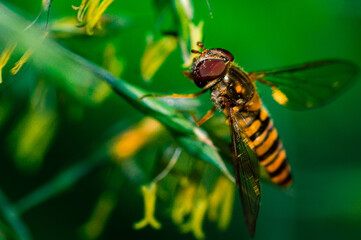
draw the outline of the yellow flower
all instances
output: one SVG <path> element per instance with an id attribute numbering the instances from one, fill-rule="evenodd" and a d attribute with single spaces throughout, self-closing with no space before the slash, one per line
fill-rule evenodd
<path id="1" fill-rule="evenodd" d="M 194 202 L 190 218 L 188 222 L 182 225 L 181 224 L 181 229 L 184 233 L 191 232 L 192 232 L 196 239 L 204 239 L 205 235 L 203 231 L 202 226 L 208 206 L 208 200 L 206 194 L 206 192 L 203 187 L 199 187 L 196 198 L 191 200 L 195 201 Z"/>
<path id="2" fill-rule="evenodd" d="M 33 54 L 34 50 L 30 48 L 30 49 L 27 50 L 20 59 L 16 62 L 14 67 L 10 70 L 10 73 L 14 75 L 18 73 L 22 66 L 28 61 L 32 54 Z M 45 33 L 41 36 L 40 41 L 42 41 L 47 37 L 48 33 L 49 32 L 43 32 Z"/>
<path id="3" fill-rule="evenodd" d="M 123 160 L 128 158 L 132 156 L 143 147 L 157 137 L 161 133 L 163 129 L 160 123 L 150 118 L 146 118 L 140 122 L 135 126 L 118 136 L 111 147 L 111 153 L 117 163 L 121 163 Z"/>
<path id="4" fill-rule="evenodd" d="M 117 58 L 116 54 L 116 50 L 115 46 L 111 43 L 108 43 L 105 49 L 104 54 L 104 61 L 103 65 L 105 69 L 106 69 L 115 76 L 119 77 L 124 69 L 123 62 Z M 99 82 L 96 86 L 94 90 L 91 95 L 91 99 L 92 99 L 94 103 L 100 103 L 104 101 L 107 97 L 109 97 L 112 92 L 112 91 L 108 84 L 104 82 Z"/>
<path id="5" fill-rule="evenodd" d="M 84 16 L 87 8 L 88 8 L 90 1 L 91 0 L 82 0 L 82 1 L 79 7 L 72 6 L 73 9 L 77 11 L 78 11 L 77 16 L 77 21 L 80 23 L 84 21 Z"/>
<path id="6" fill-rule="evenodd" d="M 32 49 L 28 49 L 23 55 L 15 64 L 15 65 L 10 71 L 11 74 L 16 75 L 24 64 L 28 61 L 31 56 L 33 52 L 33 50 Z"/>
<path id="7" fill-rule="evenodd" d="M 87 239 L 98 239 L 105 227 L 105 225 L 110 215 L 116 206 L 117 200 L 116 193 L 112 191 L 108 190 L 101 195 L 96 205 L 90 218 L 85 224 L 82 228 L 82 232 L 86 240 Z"/>
<path id="8" fill-rule="evenodd" d="M 197 42 L 199 42 L 203 40 L 203 29 L 204 23 L 205 22 L 201 21 L 197 24 L 199 25 L 196 25 L 191 22 L 189 23 L 190 35 L 190 39 L 191 49 L 193 49 L 197 50 L 199 47 L 197 46 Z M 191 54 L 186 58 L 188 60 L 185 60 L 182 67 L 184 68 L 188 68 L 190 67 L 192 63 L 194 58 L 198 56 L 198 54 L 193 53 L 189 53 Z"/>
<path id="9" fill-rule="evenodd" d="M 172 218 L 175 224 L 179 225 L 183 233 L 192 232 L 197 239 L 203 239 L 206 233 L 203 232 L 202 225 L 207 215 L 209 220 L 217 222 L 217 225 L 220 230 L 225 230 L 228 226 L 231 220 L 234 200 L 234 195 L 235 191 L 233 183 L 223 176 L 220 176 L 215 185 L 212 192 L 208 194 L 208 190 L 202 185 L 197 186 L 196 184 L 182 179 L 181 182 L 181 187 L 174 200 L 172 211 Z M 189 216 L 189 221 L 184 222 L 185 218 Z"/>
<path id="10" fill-rule="evenodd" d="M 82 27 L 85 26 L 86 31 L 88 35 L 93 35 L 94 31 L 95 26 L 96 27 L 100 29 L 101 28 L 100 24 L 100 20 L 105 11 L 114 0 L 104 0 L 99 4 L 100 0 L 82 0 L 82 1 L 79 7 L 72 6 L 74 10 L 78 11 L 77 15 L 77 19 L 79 23 L 78 27 Z"/>
<path id="11" fill-rule="evenodd" d="M 11 55 L 15 49 L 17 44 L 18 43 L 10 43 L 12 44 L 8 44 L 3 51 L 0 57 L 0 83 L 2 83 L 2 70 L 3 68 L 7 63 Z M 10 70 L 10 73 L 14 75 L 18 73 L 22 66 L 28 61 L 32 54 L 34 50 L 30 48 L 30 49 L 27 50 L 20 59 L 16 62 L 14 67 Z M 45 32 L 41 38 L 41 41 L 43 41 L 48 34 L 48 32 Z"/>
<path id="12" fill-rule="evenodd" d="M 16 47 L 17 44 L 15 43 L 9 43 L 5 48 L 0 56 L 0 83 L 2 83 L 2 70 L 3 68 L 7 63 L 11 55 Z"/>
<path id="13" fill-rule="evenodd" d="M 145 185 L 141 187 L 143 198 L 144 196 L 144 215 L 145 215 L 143 219 L 136 223 L 135 223 L 133 227 L 138 230 L 139 229 L 143 228 L 149 225 L 155 229 L 159 229 L 161 228 L 161 224 L 156 220 L 154 216 L 156 201 L 156 196 L 157 184 L 153 183 L 149 185 Z"/>
<path id="14" fill-rule="evenodd" d="M 146 49 L 142 57 L 141 62 L 141 75 L 145 81 L 150 81 L 150 80 L 161 66 L 169 55 L 176 49 L 178 41 L 176 37 L 172 36 L 165 36 L 160 39 L 156 41 L 150 41 L 147 45 Z"/>
<path id="15" fill-rule="evenodd" d="M 12 42 L 14 43 L 9 43 L 5 48 L 0 56 L 0 83 L 2 83 L 2 70 L 3 68 L 7 63 L 11 55 L 15 49 L 17 44 L 16 42 Z M 33 51 L 32 49 L 28 49 L 20 59 L 10 71 L 13 75 L 17 74 L 18 72 L 25 62 L 27 62 L 31 55 L 32 55 Z M 30 28 L 36 23 L 40 16 L 43 11 L 44 10 L 48 11 L 51 5 L 52 1 L 53 0 L 43 0 L 42 3 L 43 8 L 42 8 L 40 12 L 33 22 L 28 25 L 24 30 L 25 31 Z M 47 36 L 48 32 L 45 32 L 42 38 L 42 40 Z"/>
<path id="16" fill-rule="evenodd" d="M 186 179 L 182 179 L 184 180 L 181 180 L 181 185 L 183 185 L 179 191 L 179 192 L 176 197 L 175 197 L 171 215 L 174 222 L 174 223 L 179 224 L 178 225 L 183 223 L 184 222 L 184 218 L 191 213 L 193 205 L 193 200 L 195 196 L 196 190 L 196 185 L 192 183 L 189 183 Z"/>
<path id="17" fill-rule="evenodd" d="M 235 191 L 234 186 L 226 177 L 221 176 L 218 180 L 215 187 L 213 192 L 209 195 L 209 210 L 208 215 L 209 219 L 213 221 L 217 221 L 218 228 L 221 230 L 225 230 L 228 226 L 230 222 L 232 215 L 233 206 L 234 200 L 234 195 Z"/>

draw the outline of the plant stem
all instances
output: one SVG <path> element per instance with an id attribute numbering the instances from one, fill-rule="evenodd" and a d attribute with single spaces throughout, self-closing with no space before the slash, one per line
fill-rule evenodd
<path id="1" fill-rule="evenodd" d="M 0 208 L 6 220 L 10 225 L 13 229 L 17 235 L 19 239 L 24 240 L 30 240 L 31 238 L 26 226 L 25 225 L 19 217 L 19 213 L 16 210 L 9 202 L 7 198 L 0 188 Z"/>

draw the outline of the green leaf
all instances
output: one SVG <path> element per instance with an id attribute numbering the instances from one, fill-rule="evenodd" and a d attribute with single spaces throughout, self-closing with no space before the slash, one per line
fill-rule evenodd
<path id="1" fill-rule="evenodd" d="M 107 82 L 118 95 L 129 102 L 133 106 L 144 114 L 151 116 L 163 124 L 173 135 L 180 145 L 188 152 L 202 160 L 211 164 L 220 170 L 227 176 L 232 179 L 231 175 L 208 136 L 204 131 L 175 110 L 156 98 L 147 98 L 139 102 L 138 99 L 148 93 L 140 88 L 130 84 L 123 80 L 115 77 L 103 68 L 99 67 L 85 59 L 65 49 L 50 39 L 40 42 L 38 36 L 41 36 L 38 31 L 31 29 L 25 32 L 22 31 L 24 20 L 6 8 L 0 7 L 3 14 L 0 15 L 0 31 L 6 33 L 12 33 L 6 36 L 14 36 L 19 43 L 23 46 L 29 48 L 31 47 L 35 49 L 33 57 L 36 61 L 37 66 L 51 74 L 57 76 L 56 83 L 63 86 L 66 81 L 66 87 L 80 94 L 88 94 L 87 92 L 83 93 L 77 89 L 72 89 L 79 87 L 79 79 L 86 82 L 86 84 L 90 84 L 97 80 L 101 79 Z"/>

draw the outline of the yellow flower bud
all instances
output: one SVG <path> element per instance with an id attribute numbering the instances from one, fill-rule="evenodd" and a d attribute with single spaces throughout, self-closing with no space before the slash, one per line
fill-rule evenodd
<path id="1" fill-rule="evenodd" d="M 82 0 L 82 1 L 79 7 L 71 6 L 74 10 L 78 11 L 77 16 L 77 20 L 79 23 L 78 27 L 84 27 L 85 25 L 85 29 L 88 35 L 93 35 L 94 33 L 94 28 L 96 28 L 101 29 L 100 20 L 105 11 L 114 0 L 103 0 L 101 3 L 100 0 Z"/>
<path id="2" fill-rule="evenodd" d="M 204 239 L 205 235 L 203 231 L 202 226 L 208 206 L 208 200 L 206 194 L 206 192 L 204 188 L 200 186 L 198 189 L 197 195 L 196 195 L 195 199 L 192 199 L 194 202 L 191 215 L 189 221 L 181 226 L 181 230 L 186 233 L 188 232 L 192 232 L 196 239 Z"/>
<path id="3" fill-rule="evenodd" d="M 145 215 L 143 219 L 136 223 L 135 223 L 133 227 L 137 230 L 145 227 L 149 225 L 155 229 L 159 229 L 161 228 L 161 224 L 156 220 L 154 216 L 156 200 L 156 195 L 157 185 L 153 183 L 149 185 L 145 185 L 141 187 L 143 198 L 144 196 L 144 201 L 145 211 L 144 215 Z"/>
<path id="4" fill-rule="evenodd" d="M 192 210 L 194 197 L 196 192 L 196 188 L 195 184 L 184 183 L 188 185 L 182 187 L 179 191 L 179 192 L 175 198 L 173 206 L 171 215 L 174 222 L 174 223 L 178 224 L 182 224 L 184 222 L 184 218 L 191 213 Z"/>
<path id="5" fill-rule="evenodd" d="M 7 63 L 11 55 L 16 47 L 17 44 L 15 43 L 9 43 L 5 48 L 1 54 L 0 57 L 0 83 L 2 83 L 2 70 L 3 68 Z"/>

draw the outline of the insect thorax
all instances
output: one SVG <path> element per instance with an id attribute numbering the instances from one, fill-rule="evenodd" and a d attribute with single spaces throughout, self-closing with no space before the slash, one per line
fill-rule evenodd
<path id="1" fill-rule="evenodd" d="M 223 109 L 226 107 L 237 108 L 239 112 L 243 111 L 246 112 L 251 111 L 247 107 L 250 102 L 254 101 L 258 101 L 258 94 L 257 94 L 253 84 L 246 73 L 235 65 L 230 67 L 226 74 L 222 78 L 220 81 L 211 88 L 211 100 L 218 108 Z M 258 110 L 254 109 L 252 110 Z"/>

